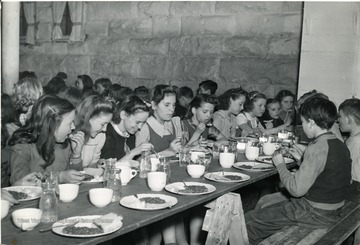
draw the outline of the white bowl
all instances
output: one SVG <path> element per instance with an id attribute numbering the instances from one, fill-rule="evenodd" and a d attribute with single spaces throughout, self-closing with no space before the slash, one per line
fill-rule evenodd
<path id="1" fill-rule="evenodd" d="M 204 165 L 194 164 L 190 164 L 188 165 L 187 166 L 187 171 L 189 175 L 193 178 L 199 178 L 203 175 L 205 171 L 205 167 Z"/>
<path id="2" fill-rule="evenodd" d="M 71 202 L 77 197 L 79 190 L 79 185 L 75 184 L 60 184 L 59 186 L 58 184 L 59 190 L 59 199 L 63 202 Z"/>
<path id="3" fill-rule="evenodd" d="M 10 208 L 10 202 L 6 200 L 1 200 L 1 219 L 2 219 L 7 216 L 8 213 Z"/>
<path id="4" fill-rule="evenodd" d="M 41 220 L 42 212 L 40 209 L 32 208 L 23 208 L 25 209 L 20 209 L 13 212 L 12 214 L 12 218 L 15 225 L 16 226 L 22 230 L 25 231 L 33 230 L 40 222 Z"/>
<path id="5" fill-rule="evenodd" d="M 108 188 L 94 188 L 89 190 L 89 194 L 90 202 L 95 206 L 100 208 L 103 207 L 107 206 L 112 200 L 113 194 L 113 190 Z"/>

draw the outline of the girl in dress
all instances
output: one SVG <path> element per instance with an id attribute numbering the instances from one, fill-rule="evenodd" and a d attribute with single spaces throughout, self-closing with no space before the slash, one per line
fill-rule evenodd
<path id="1" fill-rule="evenodd" d="M 286 129 L 290 130 L 289 126 L 290 124 L 290 120 L 288 120 L 285 124 L 284 121 L 279 117 L 280 111 L 280 102 L 274 99 L 267 99 L 266 106 L 266 110 L 264 114 L 259 118 L 261 125 L 265 128 L 264 132 L 266 132 L 269 134 L 275 134 L 282 130 Z"/>
<path id="2" fill-rule="evenodd" d="M 24 177 L 34 172 L 54 171 L 59 172 L 59 179 L 60 183 L 77 183 L 83 180 L 84 175 L 76 170 L 82 170 L 81 162 L 75 162 L 76 155 L 80 154 L 84 139 L 84 134 L 80 132 L 71 135 L 71 131 L 74 129 L 75 109 L 72 104 L 68 101 L 55 96 L 46 95 L 40 98 L 34 105 L 32 114 L 27 125 L 17 129 L 9 140 L 9 144 L 12 148 L 11 161 L 10 160 L 11 174 L 10 181 L 13 185 Z M 37 176 L 34 173 L 32 177 Z"/>
<path id="3" fill-rule="evenodd" d="M 214 113 L 215 108 L 218 104 L 218 101 L 216 97 L 205 94 L 199 94 L 191 101 L 189 109 L 186 116 L 186 119 L 182 120 L 182 124 L 189 134 L 189 138 L 188 145 L 192 145 L 197 143 L 201 139 L 227 140 L 220 132 L 217 128 L 215 128 L 211 122 L 212 116 Z"/>
<path id="4" fill-rule="evenodd" d="M 77 114 L 74 122 L 76 127 L 75 131 L 79 132 L 80 131 L 84 133 L 84 141 L 85 143 L 82 148 L 81 154 L 75 156 L 78 162 L 82 162 L 83 167 L 96 167 L 101 155 L 101 150 L 104 145 L 106 137 L 105 134 L 108 123 L 112 120 L 114 108 L 114 103 L 112 102 L 106 97 L 99 95 L 93 95 L 86 98 L 79 104 L 77 108 L 78 114 Z"/>
<path id="5" fill-rule="evenodd" d="M 243 109 L 247 96 L 247 92 L 239 87 L 235 89 L 230 89 L 225 92 L 219 96 L 219 104 L 218 108 L 219 110 L 214 113 L 213 118 L 213 123 L 216 128 L 220 130 L 221 134 L 227 139 L 236 136 L 236 117 Z"/>
<path id="6" fill-rule="evenodd" d="M 148 142 L 152 144 L 156 152 L 160 152 L 173 154 L 178 152 L 181 146 L 180 140 L 181 136 L 181 126 L 179 117 L 173 117 L 174 112 L 175 108 L 176 98 L 176 93 L 170 86 L 166 85 L 156 85 L 153 90 L 151 101 L 152 113 L 142 128 L 138 133 L 136 137 L 136 145 L 138 146 L 143 143 Z"/>
<path id="7" fill-rule="evenodd" d="M 112 120 L 108 126 L 106 133 L 106 140 L 104 146 L 101 151 L 101 158 L 106 159 L 111 158 L 115 158 L 119 160 L 127 160 L 132 159 L 143 151 L 145 151 L 152 148 L 152 144 L 148 143 L 144 143 L 135 148 L 135 135 L 143 126 L 149 115 L 150 108 L 138 96 L 130 95 L 117 105 Z"/>

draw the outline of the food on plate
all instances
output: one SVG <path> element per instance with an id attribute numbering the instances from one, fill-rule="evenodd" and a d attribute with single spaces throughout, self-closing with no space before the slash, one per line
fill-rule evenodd
<path id="1" fill-rule="evenodd" d="M 8 192 L 17 200 L 19 200 L 26 199 L 28 196 L 29 195 L 23 192 L 18 191 L 14 191 L 8 190 Z"/>
<path id="2" fill-rule="evenodd" d="M 184 193 L 203 193 L 208 191 L 208 188 L 206 186 L 198 185 L 187 185 L 183 187 L 185 188 L 184 189 L 180 189 L 179 192 Z"/>
<path id="3" fill-rule="evenodd" d="M 110 213 L 95 219 L 86 218 L 86 216 L 85 215 L 83 219 L 81 218 L 75 221 L 79 221 L 77 222 L 76 222 L 72 225 L 67 226 L 61 231 L 66 234 L 77 235 L 93 235 L 105 233 L 110 232 L 116 228 L 121 227 L 122 225 L 122 221 L 123 217 L 118 215 L 114 213 Z"/>
<path id="4" fill-rule="evenodd" d="M 234 181 L 238 180 L 242 180 L 242 177 L 238 175 L 224 175 L 224 177 L 230 180 Z"/>
<path id="5" fill-rule="evenodd" d="M 247 169 L 251 169 L 254 167 L 250 165 L 241 165 L 241 168 Z"/>
<path id="6" fill-rule="evenodd" d="M 100 227 L 98 227 L 93 224 L 95 226 L 93 227 L 89 227 L 85 226 L 77 227 L 76 225 L 74 226 L 69 226 L 65 227 L 62 231 L 66 234 L 77 235 L 89 235 L 100 234 L 104 233 L 104 230 Z"/>
<path id="7" fill-rule="evenodd" d="M 140 198 L 139 197 L 140 201 L 146 202 L 144 203 L 155 204 L 161 204 L 166 203 L 166 201 L 158 197 L 142 197 L 144 198 Z"/>

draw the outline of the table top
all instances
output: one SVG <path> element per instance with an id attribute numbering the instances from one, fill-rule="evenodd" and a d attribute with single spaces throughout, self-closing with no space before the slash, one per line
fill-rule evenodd
<path id="1" fill-rule="evenodd" d="M 224 194 L 238 189 L 273 175 L 278 174 L 276 168 L 270 171 L 258 172 L 248 172 L 240 170 L 234 168 L 224 169 L 220 166 L 218 159 L 213 159 L 209 167 L 209 172 L 219 171 L 244 173 L 250 176 L 250 179 L 244 182 L 232 183 L 221 183 L 208 180 L 204 178 L 194 179 L 188 175 L 185 167 L 180 167 L 177 161 L 171 161 L 171 173 L 170 182 L 187 181 L 198 182 L 210 184 L 216 187 L 216 191 L 205 195 L 193 196 L 179 195 L 167 192 L 165 189 L 159 192 L 154 192 L 149 189 L 145 179 L 138 178 L 138 175 L 122 188 L 122 196 L 144 193 L 149 193 L 164 194 L 178 198 L 178 203 L 170 209 L 151 211 L 133 210 L 122 206 L 117 202 L 111 203 L 103 208 L 98 208 L 92 205 L 89 200 L 88 193 L 89 189 L 102 187 L 102 183 L 85 183 L 81 184 L 78 196 L 72 203 L 63 203 L 59 201 L 59 219 L 82 215 L 103 215 L 112 212 L 123 216 L 123 226 L 117 231 L 107 235 L 91 238 L 74 238 L 61 236 L 56 234 L 51 231 L 40 233 L 39 229 L 50 227 L 52 224 L 39 224 L 34 230 L 25 232 L 20 231 L 12 222 L 11 213 L 15 210 L 23 208 L 38 208 L 39 203 L 39 199 L 25 202 L 13 206 L 6 217 L 2 220 L 1 231 L 1 238 L 3 243 L 15 244 L 50 244 L 54 242 L 57 244 L 91 244 L 103 242 L 125 234 L 163 219 L 178 213 L 183 212 L 191 208 L 211 201 Z M 243 154 L 239 154 L 238 161 L 247 161 Z M 293 167 L 296 163 L 292 163 L 289 167 Z"/>

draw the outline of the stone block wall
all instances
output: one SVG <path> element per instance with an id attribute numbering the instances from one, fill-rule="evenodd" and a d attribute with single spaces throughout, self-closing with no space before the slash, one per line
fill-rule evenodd
<path id="1" fill-rule="evenodd" d="M 52 14 L 50 2 L 36 2 L 37 13 L 42 12 L 37 32 L 38 44 L 33 46 L 21 45 L 20 56 L 20 70 L 31 70 L 37 73 L 41 81 L 45 84 L 59 71 L 64 71 L 69 75 L 68 83 L 72 84 L 78 74 L 89 74 L 94 80 L 101 77 L 109 77 L 113 82 L 134 88 L 140 85 L 152 86 L 159 83 L 163 83 L 180 86 L 189 86 L 195 90 L 201 80 L 212 79 L 219 84 L 217 95 L 229 88 L 241 86 L 248 90 L 260 90 L 272 98 L 280 89 L 288 89 L 296 93 L 298 75 L 303 7 L 302 2 L 187 2 L 85 2 L 85 18 L 84 28 L 87 39 L 82 43 L 51 43 Z"/>

